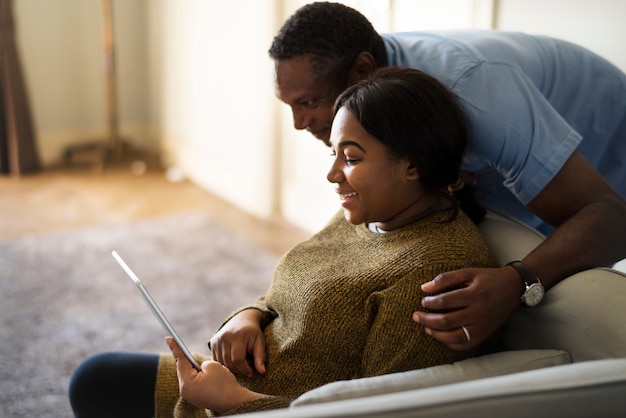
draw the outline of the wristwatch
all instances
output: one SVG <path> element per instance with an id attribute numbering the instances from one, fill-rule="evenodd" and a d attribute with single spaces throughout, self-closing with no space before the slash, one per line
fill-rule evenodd
<path id="1" fill-rule="evenodd" d="M 538 305 L 543 298 L 545 292 L 544 288 L 539 279 L 531 270 L 527 265 L 520 261 L 513 261 L 506 264 L 506 266 L 512 266 L 520 275 L 524 282 L 525 288 L 521 298 L 523 305 L 530 307 Z"/>

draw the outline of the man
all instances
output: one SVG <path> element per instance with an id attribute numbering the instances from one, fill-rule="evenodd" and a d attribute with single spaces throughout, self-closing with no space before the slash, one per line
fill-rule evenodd
<path id="1" fill-rule="evenodd" d="M 530 306 L 540 302 L 542 294 L 539 281 L 547 290 L 567 276 L 592 267 L 610 265 L 626 257 L 626 163 L 622 162 L 626 156 L 626 75 L 605 60 L 580 47 L 550 38 L 492 31 L 472 31 L 436 33 L 378 34 L 364 16 L 349 7 L 335 3 L 313 3 L 303 7 L 287 20 L 275 38 L 269 52 L 275 63 L 275 89 L 277 97 L 292 108 L 295 129 L 305 129 L 328 146 L 333 101 L 344 88 L 368 76 L 379 67 L 391 65 L 416 68 L 436 77 L 456 94 L 468 117 L 471 135 L 462 168 L 474 176 L 478 196 L 486 206 L 502 210 L 548 234 L 548 238 L 522 260 L 497 269 L 465 269 L 442 274 L 424 286 L 424 291 L 435 295 L 422 299 L 421 305 L 433 312 L 415 312 L 413 319 L 423 324 L 427 333 L 454 349 L 470 349 L 488 338 L 523 304 Z"/>

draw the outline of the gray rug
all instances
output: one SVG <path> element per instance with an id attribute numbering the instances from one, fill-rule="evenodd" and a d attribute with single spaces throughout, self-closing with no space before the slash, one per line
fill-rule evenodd
<path id="1" fill-rule="evenodd" d="M 117 250 L 148 288 L 192 352 L 208 353 L 206 343 L 227 314 L 265 292 L 278 257 L 216 222 L 208 214 L 190 213 L 131 224 L 89 228 L 76 231 L 25 237 L 0 242 L 0 417 L 72 417 L 67 397 L 67 388 L 72 371 L 85 356 L 102 351 L 136 351 L 165 352 L 164 331 L 149 310 L 136 288 L 111 256 L 111 250 Z"/>

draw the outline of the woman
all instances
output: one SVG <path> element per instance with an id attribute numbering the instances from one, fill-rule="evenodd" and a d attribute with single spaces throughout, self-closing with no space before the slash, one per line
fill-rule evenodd
<path id="1" fill-rule="evenodd" d="M 271 285 L 265 296 L 231 315 L 210 342 L 213 360 L 204 361 L 201 373 L 191 367 L 171 338 L 166 340 L 175 356 L 164 355 L 159 358 L 155 386 L 156 416 L 204 416 L 205 408 L 220 414 L 231 414 L 289 406 L 289 402 L 304 392 L 332 381 L 385 374 L 453 362 L 476 354 L 476 350 L 469 352 L 453 351 L 422 332 L 411 318 L 415 294 L 421 294 L 420 286 L 442 272 L 468 267 L 491 267 L 495 264 L 487 247 L 474 225 L 460 208 L 454 194 L 465 193 L 463 207 L 476 208 L 459 178 L 459 166 L 467 135 L 465 119 L 453 96 L 436 80 L 416 70 L 388 68 L 379 71 L 371 78 L 349 88 L 337 99 L 330 140 L 334 157 L 327 179 L 335 185 L 343 210 L 319 233 L 290 250 L 279 262 Z M 470 337 L 461 327 L 458 331 L 459 342 Z M 484 212 L 471 210 L 478 219 Z"/>

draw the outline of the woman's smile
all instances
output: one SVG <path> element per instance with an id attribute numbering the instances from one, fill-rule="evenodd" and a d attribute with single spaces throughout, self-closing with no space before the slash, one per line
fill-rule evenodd
<path id="1" fill-rule="evenodd" d="M 346 207 L 351 204 L 350 203 L 354 201 L 358 195 L 358 193 L 353 191 L 351 192 L 347 192 L 337 191 L 339 198 L 342 202 L 342 207 Z"/>

